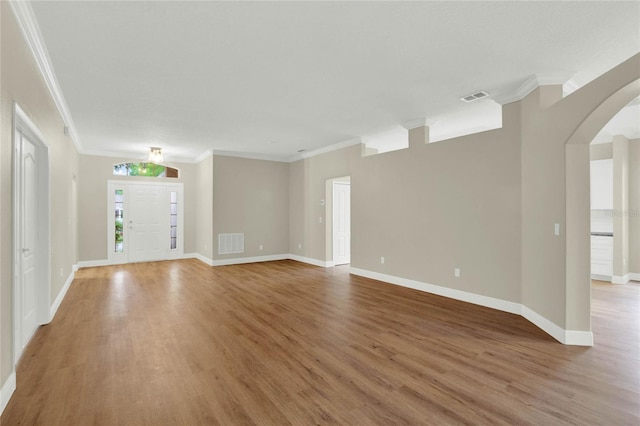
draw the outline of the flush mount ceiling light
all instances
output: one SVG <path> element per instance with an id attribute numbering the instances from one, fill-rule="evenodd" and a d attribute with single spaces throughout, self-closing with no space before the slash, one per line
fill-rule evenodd
<path id="1" fill-rule="evenodd" d="M 488 92 L 483 91 L 479 91 L 479 92 L 469 95 L 459 98 L 463 101 L 469 103 L 467 102 L 472 102 L 476 100 L 484 98 L 489 96 Z"/>
<path id="2" fill-rule="evenodd" d="M 158 147 L 151 147 L 150 150 L 148 159 L 149 163 L 160 164 L 164 162 L 162 151 L 162 149 Z"/>

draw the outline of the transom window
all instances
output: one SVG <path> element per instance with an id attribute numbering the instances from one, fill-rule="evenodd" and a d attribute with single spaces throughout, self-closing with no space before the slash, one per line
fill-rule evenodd
<path id="1" fill-rule="evenodd" d="M 179 178 L 179 173 L 178 169 L 167 166 L 146 162 L 140 162 L 138 163 L 123 163 L 114 165 L 113 174 L 117 176 L 133 176 L 154 177 Z"/>

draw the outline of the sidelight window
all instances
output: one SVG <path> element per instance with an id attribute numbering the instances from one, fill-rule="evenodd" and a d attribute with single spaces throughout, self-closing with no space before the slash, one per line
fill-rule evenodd
<path id="1" fill-rule="evenodd" d="M 115 216 L 115 253 L 122 253 L 124 250 L 124 239 L 123 224 L 124 202 L 124 190 L 120 189 L 116 189 L 115 192 L 114 202 Z"/>
<path id="2" fill-rule="evenodd" d="M 176 191 L 171 191 L 170 194 L 170 249 L 177 249 L 177 235 L 178 213 L 178 195 Z"/>

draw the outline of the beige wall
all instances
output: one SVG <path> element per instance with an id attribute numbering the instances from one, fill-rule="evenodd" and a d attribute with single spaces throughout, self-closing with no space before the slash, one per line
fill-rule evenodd
<path id="1" fill-rule="evenodd" d="M 209 259 L 212 259 L 214 249 L 213 234 L 213 157 L 209 156 L 196 165 L 196 186 L 195 219 L 196 239 L 195 252 Z"/>
<path id="2" fill-rule="evenodd" d="M 520 102 L 522 130 L 521 142 L 522 212 L 522 303 L 559 326 L 564 327 L 565 297 L 564 287 L 565 275 L 565 194 L 564 190 L 565 174 L 565 147 L 562 138 L 550 136 L 557 131 L 544 125 L 549 120 L 548 107 L 558 100 L 562 98 L 562 86 L 544 86 L 537 89 Z M 554 225 L 560 224 L 561 236 L 554 236 Z"/>
<path id="3" fill-rule="evenodd" d="M 306 252 L 307 248 L 305 239 L 307 223 L 307 203 L 308 195 L 305 189 L 308 184 L 308 175 L 305 161 L 297 161 L 289 164 L 289 253 L 300 256 L 306 256 Z"/>
<path id="4" fill-rule="evenodd" d="M 351 175 L 352 201 L 352 266 L 359 268 L 515 302 L 520 301 L 520 174 L 519 117 L 516 105 L 504 109 L 504 128 L 432 144 L 412 143 L 408 149 L 363 158 L 354 168 Z M 461 278 L 454 277 L 454 268 L 461 268 Z M 382 256 L 386 259 L 384 265 L 379 261 Z"/>
<path id="5" fill-rule="evenodd" d="M 213 237 L 214 247 L 212 260 L 232 258 L 287 254 L 289 250 L 289 163 L 258 160 L 213 155 Z M 245 233 L 244 254 L 219 255 L 217 249 L 218 233 Z M 259 245 L 263 245 L 263 250 L 259 250 Z"/>
<path id="6" fill-rule="evenodd" d="M 12 204 L 12 102 L 16 101 L 41 131 L 45 142 L 50 148 L 51 222 L 51 276 L 50 291 L 51 303 L 55 300 L 77 260 L 76 236 L 76 224 L 69 218 L 73 200 L 73 179 L 79 176 L 77 151 L 70 138 L 63 134 L 64 123 L 60 116 L 30 52 L 23 39 L 13 14 L 7 2 L 1 2 L 0 8 L 1 30 L 1 61 L 0 75 L 1 96 L 0 171 L 1 175 L 0 186 L 0 292 L 0 387 L 13 370 L 12 351 Z"/>
<path id="7" fill-rule="evenodd" d="M 330 260 L 327 253 L 326 206 L 321 204 L 321 200 L 327 200 L 326 180 L 350 175 L 354 164 L 361 159 L 361 145 L 355 145 L 350 147 L 294 162 L 290 166 L 291 179 L 290 190 L 291 200 L 290 253 L 310 258 L 324 262 Z M 298 249 L 298 244 L 302 245 L 302 249 Z"/>
<path id="8" fill-rule="evenodd" d="M 112 180 L 166 182 L 184 182 L 184 233 L 184 253 L 195 253 L 196 245 L 196 169 L 196 164 L 169 163 L 174 167 L 179 169 L 179 179 L 164 178 L 113 176 L 113 164 L 135 161 L 135 159 L 86 155 L 80 155 L 80 170 L 79 197 L 80 201 L 79 214 L 79 261 L 107 260 L 107 181 Z"/>

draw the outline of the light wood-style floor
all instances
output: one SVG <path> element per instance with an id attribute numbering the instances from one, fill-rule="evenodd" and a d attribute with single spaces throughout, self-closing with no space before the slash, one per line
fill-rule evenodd
<path id="1" fill-rule="evenodd" d="M 40 329 L 24 353 L 17 372 L 17 390 L 0 420 L 1 425 L 179 425 L 238 424 L 283 425 L 339 424 L 360 425 L 388 424 L 639 425 L 640 419 L 640 287 L 637 283 L 620 286 L 593 282 L 593 328 L 597 345 L 592 348 L 562 346 L 521 317 L 351 275 L 345 267 L 323 269 L 291 261 L 210 268 L 196 259 L 84 269 L 79 271 L 53 323 Z"/>

